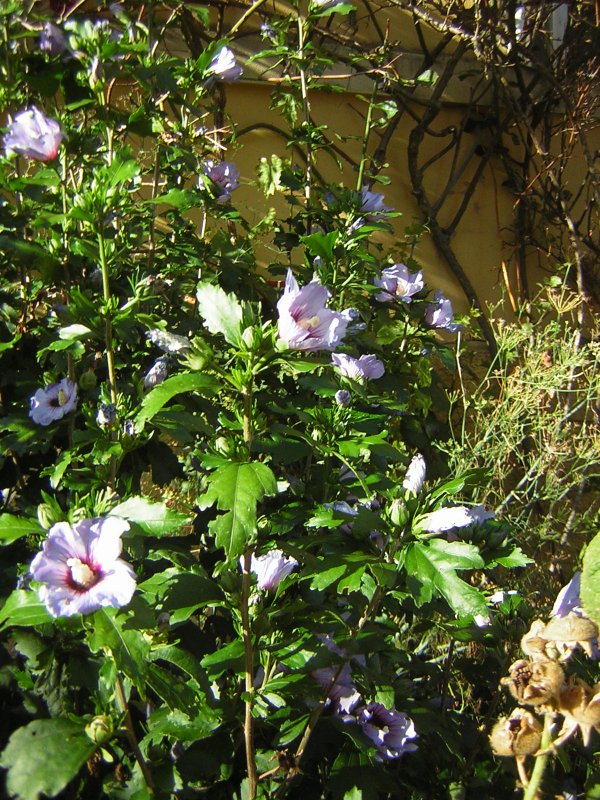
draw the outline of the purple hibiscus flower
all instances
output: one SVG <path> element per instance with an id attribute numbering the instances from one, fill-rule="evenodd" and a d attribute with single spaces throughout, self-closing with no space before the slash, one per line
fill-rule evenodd
<path id="1" fill-rule="evenodd" d="M 580 570 L 574 573 L 570 582 L 563 587 L 558 594 L 549 616 L 554 616 L 561 618 L 566 616 L 570 613 L 574 613 L 578 616 L 583 616 L 583 610 L 581 606 L 580 591 L 581 575 Z"/>
<path id="2" fill-rule="evenodd" d="M 37 390 L 30 400 L 31 406 L 29 415 L 34 422 L 43 426 L 47 426 L 60 419 L 77 407 L 77 385 L 67 377 L 59 382 Z"/>
<path id="3" fill-rule="evenodd" d="M 239 185 L 240 174 L 236 167 L 233 163 L 225 161 L 218 161 L 208 160 L 203 165 L 203 172 L 212 182 L 215 188 L 216 202 L 219 204 L 223 204 L 229 201 L 232 193 Z"/>
<path id="4" fill-rule="evenodd" d="M 31 576 L 42 584 L 39 588 L 39 596 L 52 616 L 71 616 L 79 613 L 88 614 L 102 607 L 111 606 L 121 607 L 129 603 L 136 587 L 134 572 L 130 565 L 119 558 L 122 548 L 121 534 L 129 529 L 129 523 L 121 518 L 108 516 L 104 518 L 86 519 L 79 521 L 72 526 L 66 522 L 59 522 L 51 528 L 42 550 L 34 558 L 30 567 Z"/>
<path id="5" fill-rule="evenodd" d="M 172 362 L 169 356 L 160 356 L 155 362 L 145 375 L 143 383 L 145 389 L 151 389 L 160 384 L 167 378 L 172 367 Z"/>
<path id="6" fill-rule="evenodd" d="M 33 105 L 31 108 L 17 114 L 8 128 L 8 132 L 4 138 L 5 151 L 7 156 L 13 153 L 22 155 L 33 160 L 45 162 L 53 159 L 57 156 L 64 134 L 56 120 L 48 117 Z"/>
<path id="7" fill-rule="evenodd" d="M 403 712 L 399 712 L 395 709 L 388 709 L 378 702 L 372 702 L 358 709 L 356 714 L 358 722 L 366 736 L 376 745 L 378 752 L 377 756 L 378 760 L 392 759 L 397 758 L 406 752 L 414 752 L 418 746 L 412 742 L 417 736 L 412 720 Z"/>
<path id="8" fill-rule="evenodd" d="M 375 299 L 381 302 L 388 302 L 395 299 L 410 303 L 413 296 L 424 288 L 424 283 L 422 271 L 415 273 L 410 273 L 405 264 L 396 264 L 383 270 L 380 278 L 374 280 L 374 284 L 385 290 L 375 295 Z"/>
<path id="9" fill-rule="evenodd" d="M 260 590 L 268 591 L 276 589 L 281 581 L 291 573 L 298 564 L 297 560 L 292 557 L 287 557 L 280 549 L 275 549 L 257 558 L 253 553 L 250 568 L 257 578 L 257 584 Z"/>
<path id="10" fill-rule="evenodd" d="M 353 682 L 351 669 L 347 662 L 343 667 L 335 682 L 331 688 L 328 695 L 329 706 L 334 714 L 344 716 L 349 715 L 354 707 L 360 702 L 361 696 Z M 318 682 L 323 689 L 327 689 L 331 684 L 333 678 L 338 670 L 338 667 L 333 666 L 318 669 L 311 673 L 312 677 Z"/>
<path id="11" fill-rule="evenodd" d="M 325 307 L 331 293 L 315 279 L 300 289 L 290 269 L 288 269 L 284 291 L 277 304 L 279 316 L 278 325 L 279 337 L 292 349 L 313 351 L 321 349 L 334 350 L 341 342 L 345 334 L 348 323 L 348 314 L 333 311 Z"/>
<path id="12" fill-rule="evenodd" d="M 461 325 L 453 322 L 453 311 L 450 299 L 445 298 L 442 292 L 438 291 L 433 298 L 434 302 L 426 307 L 424 317 L 426 323 L 432 327 L 441 329 L 445 329 L 451 332 L 456 332 L 462 329 Z"/>
<path id="13" fill-rule="evenodd" d="M 362 383 L 368 380 L 381 378 L 385 374 L 385 369 L 383 363 L 373 355 L 363 355 L 357 359 L 342 353 L 338 354 L 332 354 L 332 363 L 338 370 L 344 376 Z"/>
<path id="14" fill-rule="evenodd" d="M 389 212 L 393 211 L 393 208 L 386 206 L 384 202 L 384 195 L 381 193 L 370 191 L 366 185 L 361 189 L 361 204 L 360 211 L 369 219 L 375 219 Z"/>
<path id="15" fill-rule="evenodd" d="M 39 42 L 39 46 L 40 50 L 54 56 L 59 55 L 68 50 L 67 40 L 62 30 L 53 23 L 48 21 L 44 25 L 40 33 Z"/>
<path id="16" fill-rule="evenodd" d="M 223 46 L 216 54 L 211 61 L 208 70 L 209 74 L 216 76 L 220 79 L 227 82 L 232 82 L 238 80 L 243 73 L 243 69 L 237 63 L 234 55 L 230 48 Z"/>

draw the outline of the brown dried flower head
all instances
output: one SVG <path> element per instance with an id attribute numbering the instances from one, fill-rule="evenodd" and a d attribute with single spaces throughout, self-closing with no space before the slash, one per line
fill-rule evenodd
<path id="1" fill-rule="evenodd" d="M 558 697 L 560 690 L 564 683 L 565 677 L 562 667 L 554 661 L 548 660 L 528 660 L 520 659 L 512 664 L 509 670 L 509 675 L 501 680 L 501 684 L 507 686 L 512 695 L 521 703 L 534 706 L 550 703 Z"/>
<path id="2" fill-rule="evenodd" d="M 567 660 L 577 647 L 581 648 L 591 659 L 593 657 L 599 634 L 597 625 L 588 618 L 571 612 L 563 617 L 555 617 L 548 622 L 542 634 L 545 639 L 555 645 L 560 660 Z"/>
<path id="3" fill-rule="evenodd" d="M 580 728 L 584 745 L 588 746 L 590 742 L 592 729 L 600 730 L 600 683 L 592 687 L 581 679 L 574 678 L 561 690 L 557 705 L 557 709 L 564 717 L 563 727 L 554 743 L 555 747 L 560 746 Z"/>
<path id="4" fill-rule="evenodd" d="M 540 658 L 544 660 L 548 657 L 545 651 L 548 639 L 544 636 L 546 625 L 540 618 L 533 621 L 529 631 L 521 638 L 521 648 L 526 655 L 535 660 Z"/>
<path id="5" fill-rule="evenodd" d="M 499 756 L 523 756 L 535 753 L 539 748 L 542 731 L 542 724 L 528 711 L 521 708 L 515 708 L 509 717 L 501 717 L 493 728 L 489 738 L 493 752 Z"/>

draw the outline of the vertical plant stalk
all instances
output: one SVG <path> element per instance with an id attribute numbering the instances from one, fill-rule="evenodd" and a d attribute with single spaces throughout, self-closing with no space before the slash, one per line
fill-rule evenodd
<path id="1" fill-rule="evenodd" d="M 356 187 L 356 192 L 361 192 L 363 183 L 365 167 L 368 155 L 367 149 L 372 125 L 373 108 L 376 98 L 378 86 L 376 79 L 373 83 L 373 89 L 369 101 L 365 123 L 365 130 L 363 136 L 362 151 L 359 166 Z"/>
<path id="2" fill-rule="evenodd" d="M 303 65 L 301 65 L 299 71 L 304 117 L 307 132 L 306 151 L 305 185 L 304 190 L 307 207 L 310 201 L 313 164 L 312 144 L 310 138 L 310 103 L 309 105 L 306 77 L 306 73 Z M 304 18 L 299 14 L 297 18 L 298 30 L 298 55 L 301 63 L 304 58 Z"/>
<path id="3" fill-rule="evenodd" d="M 138 743 L 123 686 L 120 676 L 117 674 L 115 685 L 115 691 L 117 702 L 121 710 L 124 714 L 124 721 L 127 737 L 133 752 L 135 758 L 140 768 L 149 792 L 154 793 L 155 789 L 153 777 L 149 766 L 144 758 Z"/>
<path id="4" fill-rule="evenodd" d="M 252 714 L 254 655 L 249 610 L 250 580 L 252 552 L 252 548 L 247 546 L 243 558 L 241 609 L 240 607 L 244 652 L 245 672 L 245 708 L 244 731 L 245 748 L 248 780 L 248 800 L 254 800 L 257 791 L 258 775 L 254 747 L 254 722 Z M 252 440 L 252 422 L 251 418 L 253 378 L 251 376 L 249 381 L 244 388 L 243 399 L 243 432 L 244 442 L 249 446 Z"/>
<path id="5" fill-rule="evenodd" d="M 245 709 L 244 732 L 245 747 L 248 781 L 248 800 L 253 800 L 256 796 L 258 776 L 254 748 L 254 722 L 252 714 L 253 676 L 253 649 L 249 611 L 250 575 L 252 552 L 251 548 L 247 548 L 244 554 L 243 563 L 241 609 L 240 608 L 241 617 L 245 664 Z"/>
<path id="6" fill-rule="evenodd" d="M 552 727 L 553 723 L 551 714 L 546 714 L 540 746 L 540 754 L 536 756 L 534 767 L 528 784 L 525 789 L 523 796 L 523 800 L 542 800 L 541 785 L 545 770 L 549 760 L 551 752 L 552 734 Z"/>
<path id="7" fill-rule="evenodd" d="M 103 233 L 100 229 L 97 234 L 99 258 L 102 277 L 103 293 L 105 308 L 105 345 L 110 401 L 116 408 L 117 402 L 117 394 L 116 373 L 114 361 L 113 331 L 110 307 L 112 298 L 110 287 L 108 264 Z M 116 477 L 117 465 L 116 457 L 112 455 L 110 460 L 109 473 L 109 487 L 114 490 Z M 110 435 L 114 438 L 117 432 L 113 431 Z"/>
<path id="8" fill-rule="evenodd" d="M 68 256 L 68 232 L 67 215 L 68 211 L 67 192 L 67 155 L 64 147 L 61 156 L 61 188 L 62 210 L 62 264 L 66 289 L 65 296 L 65 303 L 71 286 L 71 279 Z M 70 381 L 75 382 L 75 373 L 72 353 L 67 352 L 67 375 Z M 68 428 L 68 438 L 69 448 L 73 447 L 73 437 L 75 422 L 75 418 L 71 415 L 69 419 Z"/>
<path id="9" fill-rule="evenodd" d="M 318 704 L 311 714 L 301 740 L 296 751 L 295 756 L 296 765 L 298 766 L 309 740 L 323 712 L 330 693 L 342 672 L 344 667 L 347 662 L 343 661 L 332 677 L 323 694 Z M 371 616 L 378 605 L 381 597 L 381 587 L 377 586 L 369 603 L 362 616 L 355 627 L 351 632 L 350 638 L 355 639 Z"/>

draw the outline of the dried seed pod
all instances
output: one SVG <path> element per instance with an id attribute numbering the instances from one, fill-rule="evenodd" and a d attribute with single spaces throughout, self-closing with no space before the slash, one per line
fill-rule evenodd
<path id="1" fill-rule="evenodd" d="M 535 619 L 532 624 L 529 631 L 521 638 L 521 648 L 526 655 L 533 659 L 541 658 L 545 660 L 547 658 L 546 651 L 547 639 L 545 635 L 546 624 L 541 619 Z"/>
<path id="2" fill-rule="evenodd" d="M 567 660 L 578 646 L 590 657 L 594 657 L 599 633 L 596 623 L 586 617 L 571 612 L 562 617 L 555 617 L 548 622 L 542 635 L 547 640 L 555 644 L 560 660 Z"/>
<path id="3" fill-rule="evenodd" d="M 542 731 L 542 724 L 528 711 L 521 708 L 515 708 L 509 717 L 500 718 L 493 728 L 489 738 L 493 752 L 499 756 L 523 756 L 533 754 L 539 749 Z"/>
<path id="4" fill-rule="evenodd" d="M 561 690 L 556 708 L 564 716 L 564 724 L 554 744 L 558 746 L 563 743 L 579 728 L 581 732 L 584 745 L 588 746 L 590 742 L 592 729 L 600 730 L 600 683 L 592 687 L 581 679 L 574 678 Z"/>
<path id="5" fill-rule="evenodd" d="M 520 659 L 512 664 L 509 670 L 509 675 L 501 680 L 501 684 L 507 686 L 512 695 L 520 702 L 528 705 L 537 706 L 551 702 L 558 697 L 559 692 L 564 683 L 565 675 L 560 665 L 550 660 L 528 660 Z"/>

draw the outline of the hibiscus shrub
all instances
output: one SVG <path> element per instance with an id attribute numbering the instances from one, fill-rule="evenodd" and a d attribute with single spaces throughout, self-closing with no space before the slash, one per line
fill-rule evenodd
<path id="1" fill-rule="evenodd" d="M 385 252 L 377 239 L 398 217 L 366 174 L 366 146 L 355 189 L 315 180 L 317 130 L 307 121 L 289 133 L 308 168 L 266 153 L 255 179 L 234 164 L 235 120 L 223 121 L 226 83 L 240 78 L 243 67 L 225 39 L 214 36 L 199 56 L 172 55 L 166 44 L 186 18 L 179 3 L 162 3 L 154 18 L 114 4 L 100 20 L 79 4 L 63 18 L 50 20 L 3 1 L 2 103 L 5 116 L 0 241 L 2 309 L 2 574 L 2 755 L 7 794 L 12 797 L 244 797 L 461 797 L 493 782 L 499 798 L 508 796 L 513 777 L 493 759 L 487 740 L 506 660 L 498 643 L 520 638 L 529 614 L 519 595 L 498 592 L 510 569 L 524 566 L 528 559 L 511 543 L 508 523 L 470 498 L 485 474 L 449 475 L 431 442 L 443 433 L 444 398 L 435 376 L 452 365 L 457 323 L 448 300 L 428 287 L 416 257 L 420 232 L 412 228 Z M 265 31 L 270 47 L 310 84 L 288 19 Z M 259 219 L 235 199 L 239 185 L 285 198 L 289 210 Z M 299 22 L 305 37 L 333 13 L 348 13 L 349 3 L 315 3 Z M 284 114 L 300 114 L 305 102 L 290 84 Z M 210 30 L 208 9 L 196 4 L 190 13 Z"/>

